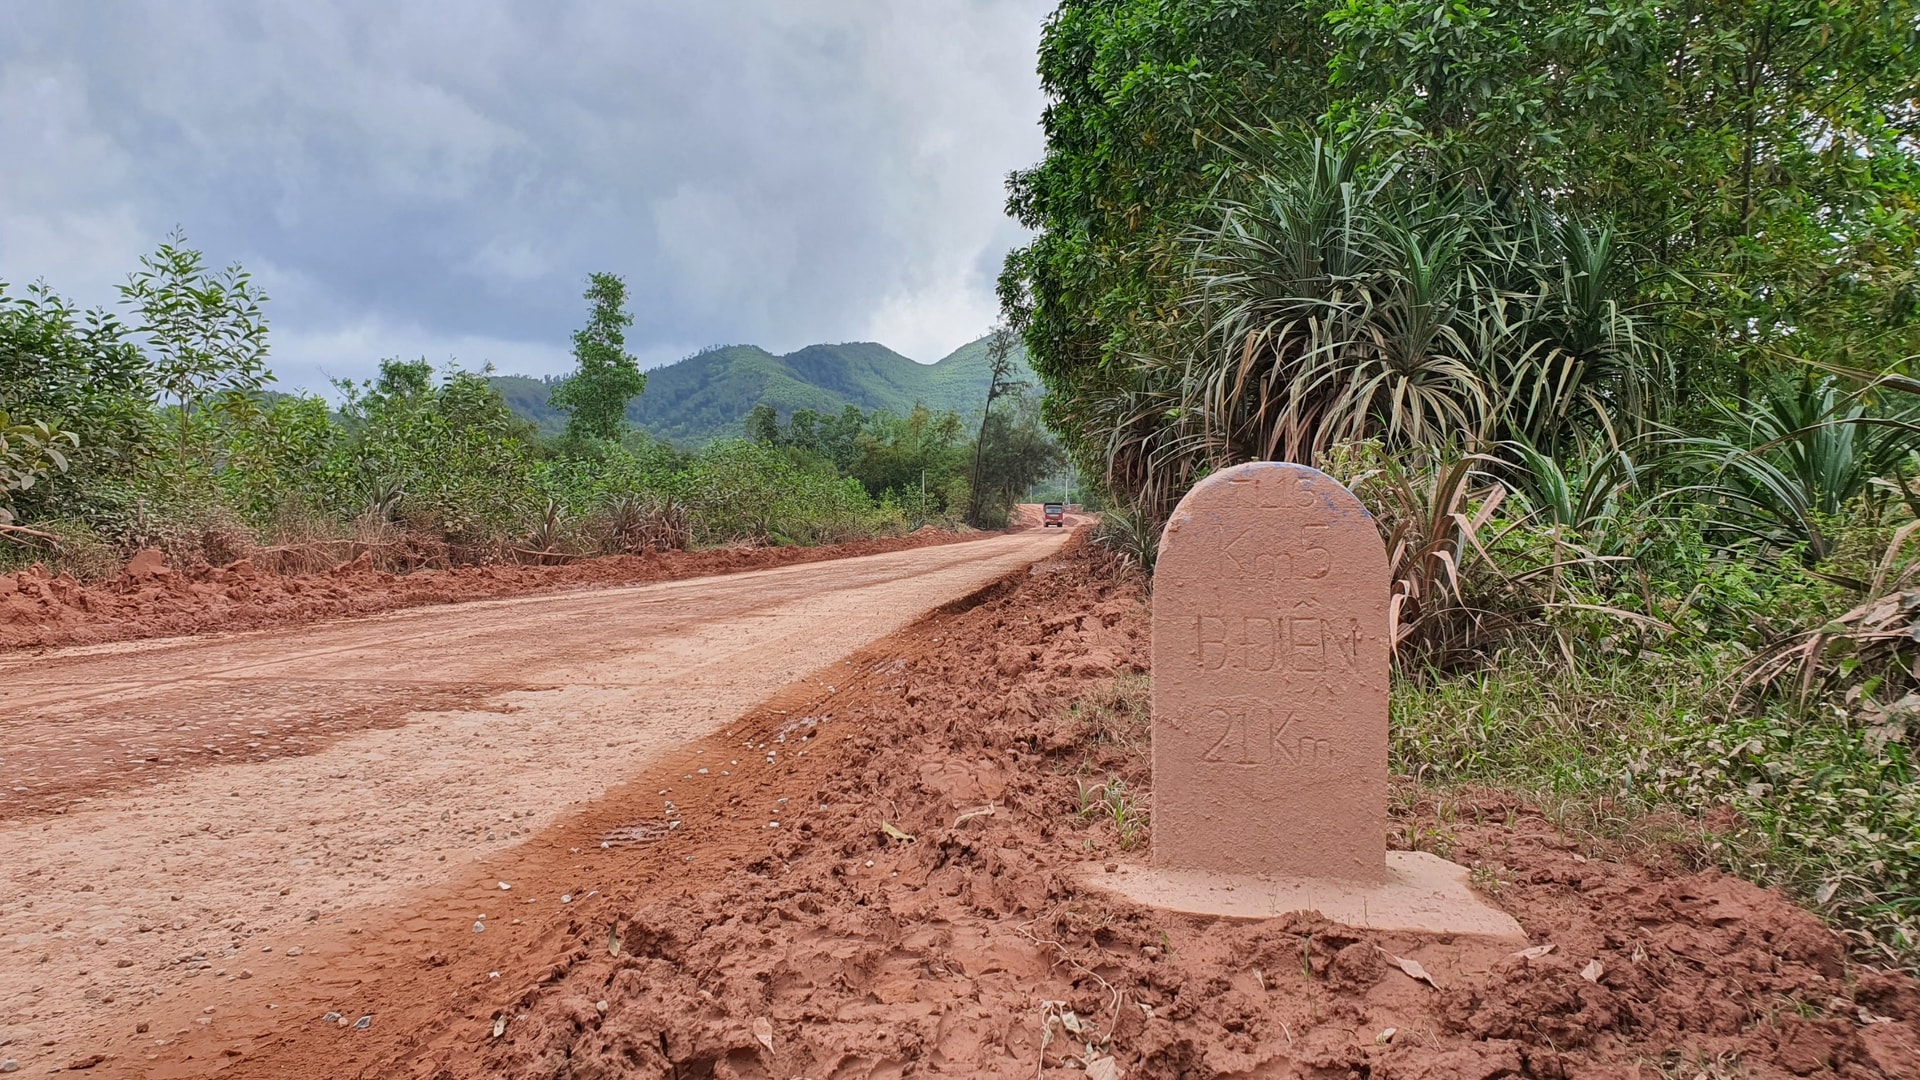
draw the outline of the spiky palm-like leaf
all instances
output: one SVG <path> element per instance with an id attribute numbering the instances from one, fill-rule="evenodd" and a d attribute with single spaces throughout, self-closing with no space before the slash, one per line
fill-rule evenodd
<path id="1" fill-rule="evenodd" d="M 1609 425 L 1636 431 L 1658 385 L 1659 353 L 1622 299 L 1630 272 L 1613 232 L 1489 196 L 1464 180 L 1428 175 L 1399 156 L 1375 154 L 1369 133 L 1332 138 L 1270 132 L 1247 140 L 1210 206 L 1210 223 L 1191 234 L 1190 293 L 1153 345 L 1134 357 L 1125 408 L 1095 407 L 1109 422 L 1118 487 L 1134 495 L 1183 490 L 1179 481 L 1240 460 L 1275 459 L 1313 462 L 1331 446 L 1375 440 L 1392 449 L 1487 444 L 1512 436 L 1553 452 L 1585 430 Z"/>

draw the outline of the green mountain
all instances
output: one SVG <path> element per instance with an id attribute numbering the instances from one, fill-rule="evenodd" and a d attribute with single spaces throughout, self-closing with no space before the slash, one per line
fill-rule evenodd
<path id="1" fill-rule="evenodd" d="M 968 415 L 984 404 L 988 378 L 986 337 L 963 346 L 934 364 L 921 364 L 875 343 L 821 344 L 780 356 L 749 344 L 710 348 L 673 364 L 649 371 L 646 390 L 628 409 L 628 419 L 641 430 L 675 443 L 696 444 L 742 433 L 742 421 L 756 405 L 771 404 L 783 419 L 800 408 L 835 414 L 849 403 L 866 411 L 881 409 L 904 415 L 916 404 Z M 548 393 L 556 380 L 497 375 L 491 379 L 514 412 L 534 422 L 544 434 L 564 430 L 566 415 L 547 405 Z M 1017 376 L 1037 385 L 1021 351 L 1018 355 Z"/>

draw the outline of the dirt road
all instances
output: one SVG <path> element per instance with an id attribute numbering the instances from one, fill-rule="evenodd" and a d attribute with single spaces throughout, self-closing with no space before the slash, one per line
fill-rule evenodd
<path id="1" fill-rule="evenodd" d="M 39 1074 L 86 1061 L 102 1044 L 127 1040 L 147 1012 L 180 1013 L 183 1001 L 217 982 L 282 981 L 300 960 L 302 936 L 460 875 L 665 753 L 713 730 L 793 680 L 824 671 L 844 654 L 1059 548 L 1065 533 L 1035 530 L 987 540 L 722 577 L 426 609 L 290 629 L 84 648 L 0 659 L 0 1056 Z M 730 774 L 738 761 L 717 757 L 685 777 Z M 161 1046 L 180 1031 L 139 1032 Z M 502 890 L 500 915 L 519 898 Z"/>

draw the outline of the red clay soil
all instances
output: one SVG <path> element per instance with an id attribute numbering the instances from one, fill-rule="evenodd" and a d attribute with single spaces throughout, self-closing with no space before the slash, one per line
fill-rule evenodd
<path id="1" fill-rule="evenodd" d="M 421 569 L 400 576 L 375 569 L 369 554 L 320 574 L 283 575 L 261 572 L 244 559 L 224 567 L 199 566 L 178 570 L 167 567 L 156 550 L 141 551 L 117 578 L 89 585 L 39 567 L 0 576 L 0 651 L 106 642 L 302 623 L 425 605 L 516 596 L 575 588 L 641 584 L 897 551 L 964 540 L 971 537 L 925 528 L 910 535 L 815 547 L 743 547 L 599 557 L 561 565 L 492 564 L 443 570 Z"/>
<path id="2" fill-rule="evenodd" d="M 1782 896 L 1722 875 L 1641 865 L 1567 840 L 1529 808 L 1488 798 L 1396 817 L 1396 844 L 1434 835 L 1526 929 L 1536 948 L 1348 929 L 1309 915 L 1245 923 L 1146 910 L 1073 883 L 1075 865 L 1146 859 L 1144 830 L 1124 848 L 1112 815 L 1080 815 L 1077 782 L 1123 779 L 1146 800 L 1145 717 L 1137 676 L 1146 661 L 1146 614 L 1133 590 L 1105 576 L 1082 549 L 864 650 L 832 677 L 798 686 L 535 840 L 457 889 L 423 899 L 391 925 L 319 941 L 313 979 L 294 987 L 237 984 L 215 1019 L 157 1018 L 156 1030 L 184 1037 L 136 1054 L 116 1048 L 101 1070 L 156 1076 L 672 1077 L 869 1078 L 914 1075 L 1188 1078 L 1269 1077 L 1460 1080 L 1661 1077 L 1920 1076 L 1920 984 L 1851 962 L 1840 939 Z M 736 755 L 732 777 L 696 776 L 696 752 Z M 1417 960 L 1433 982 L 1412 978 L 1399 960 Z"/>

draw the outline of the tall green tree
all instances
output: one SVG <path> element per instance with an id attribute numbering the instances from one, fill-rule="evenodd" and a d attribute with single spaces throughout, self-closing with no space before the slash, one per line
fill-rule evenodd
<path id="1" fill-rule="evenodd" d="M 627 428 L 626 411 L 628 404 L 645 390 L 646 378 L 635 357 L 624 350 L 624 329 L 634 323 L 626 308 L 627 293 L 624 281 L 616 275 L 604 272 L 591 274 L 584 297 L 591 304 L 587 325 L 572 336 L 577 370 L 554 388 L 549 400 L 556 407 L 569 412 L 568 435 L 601 440 L 617 440 Z"/>
<path id="2" fill-rule="evenodd" d="M 995 401 L 1006 393 L 1026 388 L 1025 380 L 1014 379 L 1016 336 L 1009 326 L 1002 324 L 994 327 L 990 334 L 988 348 L 989 379 L 980 430 L 975 441 L 975 451 L 969 482 L 969 503 L 967 519 L 976 526 L 980 524 L 983 506 L 982 467 L 989 423 Z"/>
<path id="3" fill-rule="evenodd" d="M 1033 394 L 1015 388 L 983 426 L 979 439 L 976 501 L 979 522 L 986 527 L 1004 526 L 1015 501 L 1062 465 L 1062 452 L 1041 421 L 1039 402 Z"/>
<path id="4" fill-rule="evenodd" d="M 237 263 L 220 272 L 209 269 L 201 252 L 187 246 L 185 235 L 177 230 L 151 255 L 141 257 L 141 267 L 120 290 L 122 303 L 135 313 L 134 331 L 145 338 L 150 374 L 163 400 L 171 400 L 181 464 L 193 457 L 195 425 L 215 406 L 246 413 L 254 405 L 254 395 L 274 379 L 266 366 L 268 326 L 261 308 L 268 298 Z"/>
<path id="5" fill-rule="evenodd" d="M 1182 397 L 1135 363 L 1191 344 L 1192 231 L 1216 220 L 1221 186 L 1249 133 L 1287 122 L 1343 132 L 1367 126 L 1388 134 L 1437 191 L 1462 183 L 1494 202 L 1530 197 L 1551 217 L 1607 223 L 1615 250 L 1644 252 L 1640 273 L 1611 287 L 1625 305 L 1655 309 L 1677 373 L 1672 397 L 1699 413 L 1711 398 L 1808 359 L 1870 369 L 1920 350 L 1920 321 L 1913 318 L 1920 256 L 1920 159 L 1915 150 L 1920 31 L 1909 6 L 1842 0 L 1522 0 L 1490 6 L 1435 0 L 1063 0 L 1043 31 L 1039 69 L 1048 100 L 1046 158 L 1010 179 L 1010 211 L 1037 235 L 1007 259 L 1000 297 L 1048 391 L 1048 417 L 1090 474 L 1107 470 L 1106 441 L 1122 425 L 1142 447 L 1177 437 Z"/>
<path id="6" fill-rule="evenodd" d="M 780 429 L 777 412 L 774 407 L 763 402 L 755 405 L 743 422 L 747 438 L 753 442 L 769 446 L 777 446 L 783 443 L 783 434 Z"/>

